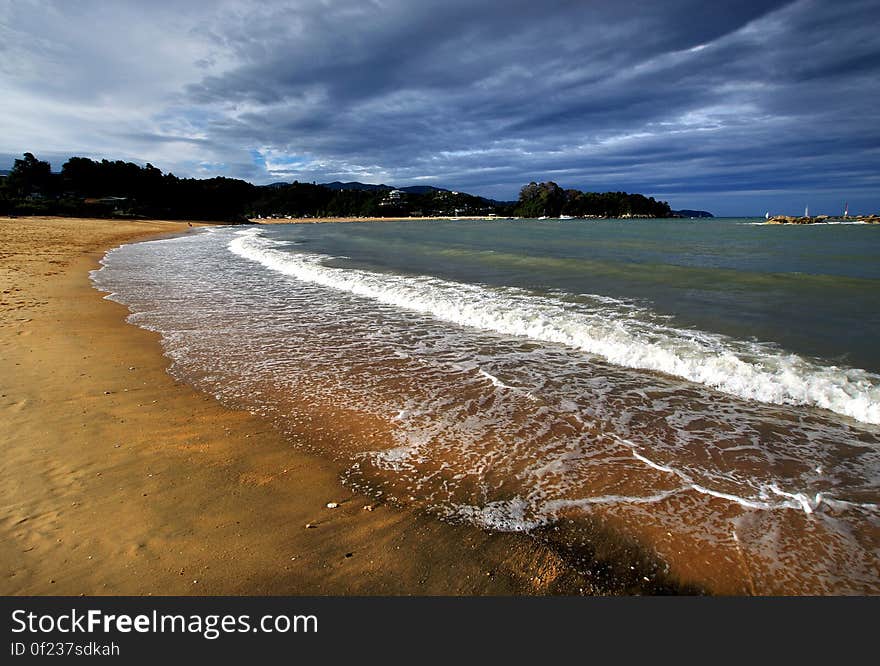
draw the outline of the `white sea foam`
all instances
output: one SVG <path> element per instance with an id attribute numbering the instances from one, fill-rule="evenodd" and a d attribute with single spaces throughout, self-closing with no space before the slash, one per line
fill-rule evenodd
<path id="1" fill-rule="evenodd" d="M 754 509 L 769 509 L 774 508 L 773 504 L 766 502 L 762 502 L 742 497 L 738 495 L 723 492 L 711 489 L 694 482 L 690 476 L 681 471 L 671 467 L 659 464 L 640 454 L 633 448 L 632 453 L 635 458 L 652 468 L 659 471 L 677 476 L 687 487 L 696 492 L 739 504 L 741 506 Z M 632 447 L 632 443 L 621 439 L 621 441 Z"/>
<path id="2" fill-rule="evenodd" d="M 650 467 L 661 472 L 679 475 L 678 471 L 670 467 L 661 465 L 651 460 L 635 451 L 633 451 L 633 456 Z"/>
<path id="3" fill-rule="evenodd" d="M 510 389 L 514 388 L 505 383 L 495 376 L 488 372 L 482 369 L 479 370 L 481 375 L 490 381 L 496 388 Z"/>
<path id="4" fill-rule="evenodd" d="M 823 366 L 764 344 L 734 340 L 721 335 L 672 327 L 644 309 L 634 317 L 631 304 L 619 309 L 608 297 L 594 299 L 592 304 L 575 304 L 510 288 L 489 288 L 479 285 L 458 283 L 425 276 L 415 277 L 325 266 L 327 255 L 295 253 L 278 249 L 276 241 L 262 237 L 257 229 L 240 231 L 228 246 L 233 253 L 289 276 L 458 324 L 577 348 L 621 366 L 664 373 L 692 381 L 749 400 L 775 404 L 808 405 L 827 409 L 866 423 L 880 424 L 880 375 L 857 369 Z"/>
<path id="5" fill-rule="evenodd" d="M 775 483 L 760 487 L 757 492 L 759 499 L 744 497 L 736 494 L 718 491 L 697 483 L 687 474 L 675 468 L 659 464 L 636 451 L 633 443 L 621 438 L 617 438 L 620 442 L 630 446 L 634 457 L 653 469 L 676 476 L 684 483 L 687 488 L 696 492 L 739 504 L 745 508 L 766 510 L 775 509 L 798 509 L 811 516 L 822 504 L 834 507 L 848 507 L 874 511 L 878 505 L 871 503 L 852 502 L 833 498 L 820 491 L 811 497 L 802 492 L 790 492 L 782 489 Z M 774 496 L 783 499 L 772 502 Z"/>
<path id="6" fill-rule="evenodd" d="M 447 511 L 448 517 L 467 520 L 482 527 L 498 531 L 512 532 L 531 531 L 546 524 L 549 520 L 549 515 L 545 512 L 534 514 L 530 511 L 531 507 L 528 501 L 517 496 L 513 500 L 488 502 L 480 506 L 470 505 L 457 505 L 452 507 Z"/>

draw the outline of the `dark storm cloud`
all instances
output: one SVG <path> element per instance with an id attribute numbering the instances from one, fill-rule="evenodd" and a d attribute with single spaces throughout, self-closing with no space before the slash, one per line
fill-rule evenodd
<path id="1" fill-rule="evenodd" d="M 19 105 L 43 103 L 38 122 L 48 126 L 45 145 L 15 143 L 16 129 L 24 138 L 40 135 L 26 120 L 15 121 L 0 151 L 73 151 L 84 136 L 91 152 L 147 160 L 187 175 L 222 173 L 263 181 L 356 179 L 401 185 L 425 182 L 511 199 L 525 181 L 549 179 L 580 189 L 627 189 L 668 198 L 675 207 L 702 204 L 724 214 L 797 207 L 808 197 L 815 209 L 848 198 L 865 208 L 878 208 L 880 65 L 880 9 L 875 2 L 745 2 L 730 6 L 686 0 L 670 2 L 351 2 L 328 0 L 280 3 L 119 4 L 97 16 L 90 4 L 30 3 L 0 13 L 8 58 L 0 71 Z M 114 37 L 99 46 L 80 34 L 98 23 Z M 26 47 L 36 35 L 45 47 Z"/>

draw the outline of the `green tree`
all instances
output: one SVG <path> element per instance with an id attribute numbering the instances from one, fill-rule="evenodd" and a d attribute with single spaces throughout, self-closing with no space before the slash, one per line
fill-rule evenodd
<path id="1" fill-rule="evenodd" d="M 555 183 L 551 181 L 538 184 L 533 181 L 521 189 L 516 214 L 522 217 L 558 217 L 561 212 L 566 201 L 566 192 Z"/>
<path id="2" fill-rule="evenodd" d="M 46 194 L 51 188 L 52 175 L 50 163 L 38 160 L 32 153 L 27 152 L 23 154 L 23 159 L 16 159 L 12 170 L 6 180 L 6 186 L 11 192 L 21 197 L 25 197 L 35 193 Z"/>

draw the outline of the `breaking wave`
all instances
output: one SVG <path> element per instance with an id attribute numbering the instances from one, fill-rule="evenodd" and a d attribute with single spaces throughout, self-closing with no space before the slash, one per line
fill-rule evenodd
<path id="1" fill-rule="evenodd" d="M 289 245 L 263 237 L 258 229 L 240 230 L 227 247 L 235 254 L 281 274 L 457 324 L 579 349 L 621 366 L 680 377 L 744 399 L 774 404 L 805 405 L 826 409 L 865 423 L 880 424 L 880 375 L 863 370 L 826 365 L 780 349 L 771 344 L 738 340 L 722 335 L 672 326 L 662 317 L 645 308 L 603 296 L 538 295 L 522 289 L 490 287 L 454 282 L 427 276 L 410 276 L 328 266 L 329 255 L 290 252 Z"/>

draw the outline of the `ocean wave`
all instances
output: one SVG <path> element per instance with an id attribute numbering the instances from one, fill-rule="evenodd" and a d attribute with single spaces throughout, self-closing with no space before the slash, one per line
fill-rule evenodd
<path id="1" fill-rule="evenodd" d="M 284 244 L 262 236 L 260 231 L 251 229 L 238 232 L 227 248 L 234 254 L 295 278 L 457 324 L 580 349 L 620 366 L 658 372 L 689 380 L 744 399 L 773 404 L 804 405 L 826 409 L 865 423 L 880 424 L 880 375 L 858 369 L 829 366 L 777 349 L 773 345 L 736 340 L 722 335 L 673 327 L 651 311 L 602 296 L 574 302 L 511 288 L 491 288 L 479 285 L 453 282 L 427 276 L 407 276 L 324 266 L 331 257 L 319 254 L 296 253 L 280 249 Z"/>

